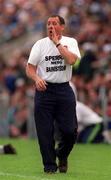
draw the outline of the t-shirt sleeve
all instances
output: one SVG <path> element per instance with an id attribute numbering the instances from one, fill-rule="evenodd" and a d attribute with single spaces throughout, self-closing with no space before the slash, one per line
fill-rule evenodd
<path id="1" fill-rule="evenodd" d="M 81 58 L 81 56 L 78 45 L 77 41 L 74 39 L 72 39 L 72 40 L 69 47 L 69 51 L 70 51 L 75 54 L 76 54 L 78 58 Z"/>
<path id="2" fill-rule="evenodd" d="M 40 58 L 40 43 L 38 42 L 34 44 L 32 48 L 29 56 L 28 63 L 36 66 L 37 65 L 38 65 Z"/>

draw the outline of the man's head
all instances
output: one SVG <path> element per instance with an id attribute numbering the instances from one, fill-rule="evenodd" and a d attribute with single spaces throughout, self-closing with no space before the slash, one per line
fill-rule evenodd
<path id="1" fill-rule="evenodd" d="M 56 34 L 61 36 L 64 29 L 65 23 L 64 17 L 63 19 L 61 16 L 57 15 L 52 15 L 48 18 L 47 23 L 47 32 L 49 37 L 51 37 L 53 28 L 55 29 Z"/>
<path id="2" fill-rule="evenodd" d="M 57 18 L 59 21 L 60 25 L 65 25 L 65 21 L 64 18 L 58 15 L 52 15 L 47 19 L 52 18 Z"/>

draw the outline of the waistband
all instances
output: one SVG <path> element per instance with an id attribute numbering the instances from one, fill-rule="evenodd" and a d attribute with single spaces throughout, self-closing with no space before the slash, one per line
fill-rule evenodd
<path id="1" fill-rule="evenodd" d="M 69 85 L 69 82 L 58 83 L 54 83 L 48 82 L 46 81 L 47 84 L 53 86 L 58 86 L 65 85 Z"/>

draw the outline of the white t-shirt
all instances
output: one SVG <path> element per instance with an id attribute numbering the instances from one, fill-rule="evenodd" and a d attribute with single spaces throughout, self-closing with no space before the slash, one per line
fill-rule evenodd
<path id="1" fill-rule="evenodd" d="M 43 79 L 48 82 L 55 83 L 59 83 L 66 82 L 70 80 L 72 75 L 72 66 L 67 63 L 60 54 L 54 43 L 48 38 L 50 37 L 47 37 L 37 41 L 32 48 L 28 61 L 30 64 L 37 66 L 37 74 Z M 78 46 L 77 41 L 73 38 L 62 36 L 60 43 L 68 48 L 68 50 L 77 55 L 79 59 L 81 57 Z"/>
<path id="2" fill-rule="evenodd" d="M 102 117 L 101 117 L 95 112 L 90 108 L 84 104 L 78 101 L 77 102 L 76 106 L 77 116 L 78 122 L 85 126 L 94 124 L 99 123 L 101 123 L 103 121 Z"/>

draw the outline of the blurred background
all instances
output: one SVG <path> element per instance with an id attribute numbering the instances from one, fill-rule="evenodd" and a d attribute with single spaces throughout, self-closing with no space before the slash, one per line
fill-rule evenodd
<path id="1" fill-rule="evenodd" d="M 73 37 L 77 39 L 82 58 L 73 67 L 73 72 L 72 83 L 76 89 L 78 101 L 85 105 L 98 115 L 102 119 L 101 123 L 101 134 L 104 138 L 98 142 L 104 142 L 111 143 L 111 67 L 111 0 L 32 0 L 34 1 L 26 0 L 0 0 L 0 137 L 21 138 L 35 138 L 35 130 L 33 116 L 33 109 L 34 87 L 33 82 L 26 77 L 25 68 L 32 45 L 39 39 L 46 36 L 45 24 L 48 16 L 52 14 L 59 14 L 65 18 L 66 26 L 65 35 Z M 90 124 L 90 115 L 88 118 L 90 127 L 96 127 L 90 125 L 97 125 L 98 121 L 94 123 Z M 87 132 L 84 137 L 89 136 Z M 80 142 L 90 142 L 85 140 L 84 140 Z M 83 124 L 82 119 L 79 125 Z M 79 126 L 80 131 L 81 133 L 81 126 Z M 85 128 L 88 126 L 85 123 Z M 84 126 L 82 128 L 83 131 Z"/>

